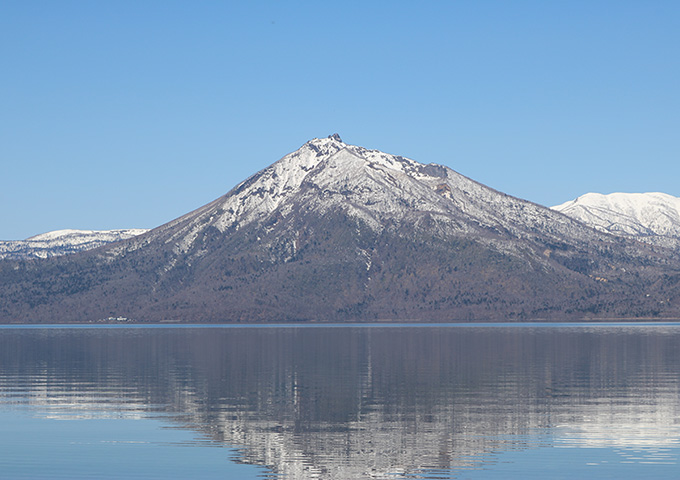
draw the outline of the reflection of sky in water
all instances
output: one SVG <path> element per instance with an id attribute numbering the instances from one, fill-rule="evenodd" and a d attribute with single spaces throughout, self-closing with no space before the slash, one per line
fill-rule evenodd
<path id="1" fill-rule="evenodd" d="M 419 478 L 453 478 L 461 480 L 532 479 L 570 480 L 577 479 L 614 479 L 618 480 L 648 478 L 653 479 L 678 479 L 678 467 L 675 462 L 657 461 L 650 462 L 638 461 L 631 463 L 615 449 L 606 447 L 594 448 L 587 447 L 575 448 L 552 448 L 548 446 L 523 450 L 499 453 L 478 469 L 474 469 L 463 472 L 433 472 L 432 476 L 427 473 Z M 676 460 L 678 452 L 674 453 Z"/>
<path id="2" fill-rule="evenodd" d="M 30 479 L 122 478 L 131 479 L 186 479 L 190 478 L 256 480 L 265 474 L 264 469 L 237 463 L 238 451 L 227 448 L 206 448 L 207 444 L 191 432 L 170 427 L 161 417 L 107 416 L 105 412 L 94 412 L 75 417 L 68 414 L 66 405 L 62 414 L 45 413 L 23 406 L 7 410 L 0 408 L 0 477 L 4 480 L 23 478 Z"/>
<path id="3" fill-rule="evenodd" d="M 28 469 L 30 457 L 39 456 L 47 469 L 51 459 L 66 470 L 87 457 L 91 468 L 129 469 L 138 464 L 140 478 L 149 478 L 155 471 L 133 458 L 164 466 L 162 478 L 186 478 L 184 467 L 171 468 L 174 462 L 198 466 L 201 478 L 245 478 L 263 471 L 250 465 L 239 475 L 226 473 L 235 461 L 270 467 L 276 476 L 290 479 L 407 478 L 625 478 L 676 478 L 680 437 L 680 328 L 431 328 L 362 328 L 55 330 L 0 330 L 0 415 L 4 421 L 0 448 L 15 455 L 0 458 L 0 468 Z M 68 449 L 59 443 L 68 437 Z M 21 427 L 22 421 L 33 439 Z"/>

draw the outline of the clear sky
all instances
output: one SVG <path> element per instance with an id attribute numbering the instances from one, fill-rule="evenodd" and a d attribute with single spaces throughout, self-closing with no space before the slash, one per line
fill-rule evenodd
<path id="1" fill-rule="evenodd" d="M 545 205 L 559 204 L 587 192 L 660 191 L 680 197 L 680 4 L 677 0 L 451 1 L 410 2 L 396 1 L 297 2 L 136 0 L 132 1 L 0 0 L 0 239 L 11 240 L 61 228 L 98 229 L 157 226 L 225 194 L 237 183 L 312 139 L 338 132 L 345 142 L 444 165 L 498 190 Z"/>

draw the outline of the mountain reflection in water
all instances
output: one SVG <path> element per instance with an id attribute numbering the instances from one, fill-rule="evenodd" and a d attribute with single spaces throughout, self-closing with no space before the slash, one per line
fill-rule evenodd
<path id="1" fill-rule="evenodd" d="M 145 416 L 162 413 L 179 426 L 199 433 L 205 441 L 242 448 L 240 462 L 269 466 L 273 475 L 291 479 L 410 478 L 445 477 L 493 466 L 498 453 L 550 447 L 615 449 L 621 464 L 676 464 L 680 433 L 680 326 L 619 327 L 427 327 L 376 327 L 176 328 L 0 329 L 0 409 L 15 404 L 34 406 L 64 418 L 90 416 Z"/>

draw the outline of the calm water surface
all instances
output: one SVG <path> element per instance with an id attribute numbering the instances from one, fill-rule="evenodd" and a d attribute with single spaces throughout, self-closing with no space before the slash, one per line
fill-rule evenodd
<path id="1" fill-rule="evenodd" d="M 557 478 L 680 478 L 680 325 L 614 326 L 561 326 L 503 326 L 190 328 L 0 328 L 0 478 L 202 478 L 353 479 L 454 478 L 458 479 Z"/>

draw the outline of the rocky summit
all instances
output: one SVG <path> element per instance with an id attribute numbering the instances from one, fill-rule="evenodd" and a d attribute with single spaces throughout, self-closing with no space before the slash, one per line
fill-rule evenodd
<path id="1" fill-rule="evenodd" d="M 313 140 L 242 182 L 224 196 L 180 218 L 138 236 L 90 250 L 55 258 L 0 261 L 0 322 L 90 322 L 114 317 L 141 322 L 269 322 L 474 321 L 561 320 L 609 318 L 663 318 L 680 316 L 680 258 L 675 250 L 602 232 L 557 211 L 498 192 L 440 165 L 421 163 L 402 157 L 347 144 L 337 135 Z"/>

